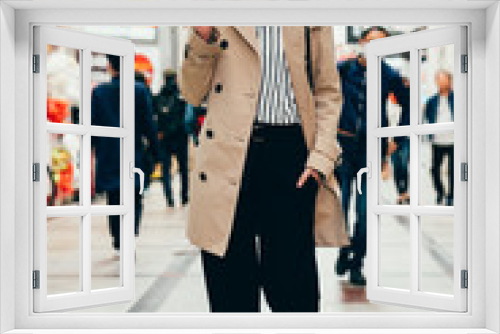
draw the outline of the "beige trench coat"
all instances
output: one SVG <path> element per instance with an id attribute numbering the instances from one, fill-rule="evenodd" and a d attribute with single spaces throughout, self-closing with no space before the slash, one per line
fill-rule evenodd
<path id="1" fill-rule="evenodd" d="M 209 95 L 207 116 L 200 135 L 200 144 L 197 149 L 190 188 L 190 204 L 187 233 L 191 242 L 205 250 L 220 256 L 225 254 L 232 228 L 246 154 L 257 105 L 261 80 L 260 61 L 260 46 L 255 34 L 255 27 L 247 26 L 221 27 L 219 40 L 213 44 L 208 44 L 193 31 L 188 42 L 179 82 L 182 95 L 190 103 L 197 106 Z M 283 27 L 283 44 L 303 130 L 309 152 L 307 166 L 315 168 L 325 175 L 330 186 L 337 186 L 332 172 L 339 151 L 336 139 L 336 132 L 342 101 L 339 78 L 336 68 L 331 27 L 311 27 L 311 43 L 315 89 L 312 94 L 307 78 L 305 59 L 304 27 Z M 316 245 L 338 247 L 350 244 L 345 229 L 344 217 L 337 193 L 321 185 L 317 193 L 315 217 Z"/>

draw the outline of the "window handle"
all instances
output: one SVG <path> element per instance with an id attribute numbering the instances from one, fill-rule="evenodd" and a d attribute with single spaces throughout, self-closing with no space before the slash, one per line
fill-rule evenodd
<path id="1" fill-rule="evenodd" d="M 142 194 L 144 189 L 144 178 L 145 180 L 144 172 L 139 168 L 134 167 L 133 162 L 130 162 L 129 165 L 130 174 L 130 178 L 134 179 L 134 175 L 135 173 L 139 174 L 140 182 L 140 187 L 139 194 L 143 195 Z"/>
<path id="2" fill-rule="evenodd" d="M 368 162 L 367 164 L 368 166 L 364 168 L 361 168 L 357 173 L 357 189 L 360 195 L 361 194 L 362 194 L 361 186 L 362 176 L 365 172 L 367 174 L 367 178 L 371 178 L 371 162 Z"/>

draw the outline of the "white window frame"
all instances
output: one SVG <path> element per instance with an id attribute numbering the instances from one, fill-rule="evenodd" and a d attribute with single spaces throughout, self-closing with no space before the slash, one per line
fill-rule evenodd
<path id="1" fill-rule="evenodd" d="M 491 250 L 498 250 L 498 235 L 489 234 L 486 239 L 486 231 L 498 232 L 498 228 L 486 226 L 485 219 L 484 166 L 485 115 L 496 117 L 485 110 L 485 105 L 498 106 L 498 102 L 485 103 L 486 80 L 498 89 L 498 79 L 492 77 L 487 79 L 484 64 L 485 59 L 494 64 L 498 41 L 486 40 L 489 54 L 485 54 L 484 42 L 486 37 L 494 38 L 499 36 L 485 31 L 486 14 L 484 10 L 429 9 L 425 10 L 376 10 L 361 9 L 351 10 L 339 9 L 303 10 L 283 9 L 278 12 L 253 10 L 221 10 L 211 12 L 212 16 L 208 18 L 204 9 L 177 9 L 159 10 L 113 10 L 105 13 L 95 10 L 63 10 L 55 11 L 29 10 L 17 11 L 15 24 L 16 38 L 16 151 L 26 153 L 16 155 L 16 211 L 15 242 L 16 260 L 15 275 L 16 279 L 15 328 L 136 328 L 138 319 L 147 321 L 148 328 L 211 328 L 266 327 L 281 328 L 284 322 L 289 328 L 352 328 L 353 320 L 357 327 L 370 328 L 399 328 L 398 333 L 402 332 L 402 328 L 473 328 L 478 334 L 487 325 L 492 328 L 496 328 L 494 312 L 499 309 L 495 294 L 486 301 L 495 308 L 486 315 L 485 282 L 493 289 L 499 263 L 492 263 L 491 273 L 496 275 L 490 280 L 485 279 L 485 240 L 496 247 Z M 276 315 L 272 317 L 260 316 L 237 316 L 227 317 L 192 314 L 175 315 L 89 314 L 78 316 L 71 314 L 51 314 L 37 315 L 32 313 L 32 295 L 30 275 L 31 261 L 24 261 L 29 257 L 32 240 L 30 235 L 32 215 L 29 209 L 33 204 L 25 199 L 31 191 L 30 168 L 32 121 L 32 109 L 26 97 L 32 95 L 29 68 L 32 42 L 31 37 L 32 26 L 36 24 L 69 24 L 73 25 L 94 24 L 146 24 L 161 25 L 192 25 L 201 23 L 224 24 L 255 24 L 259 23 L 347 25 L 354 24 L 375 24 L 394 25 L 404 23 L 409 25 L 454 24 L 466 24 L 469 28 L 469 54 L 471 58 L 468 97 L 470 113 L 468 123 L 470 163 L 470 180 L 467 191 L 475 196 L 469 204 L 468 215 L 473 227 L 471 242 L 467 245 L 470 256 L 468 264 L 471 272 L 468 294 L 470 306 L 467 314 L 431 313 L 387 313 L 383 314 L 367 313 L 333 313 L 299 317 Z M 498 27 L 496 9 L 489 14 L 488 21 Z M 498 192 L 494 192 L 493 199 L 498 198 Z M 490 89 L 488 97 L 495 96 Z M 488 147 L 495 148 L 496 141 Z M 499 154 L 492 153 L 496 160 Z M 473 168 L 477 161 L 479 168 Z M 15 245 L 10 244 L 12 251 Z M 314 22 L 309 21 L 314 16 Z"/>
<path id="2" fill-rule="evenodd" d="M 97 305 L 131 301 L 135 298 L 134 219 L 135 178 L 132 169 L 135 163 L 134 140 L 134 87 L 135 83 L 134 70 L 135 47 L 133 43 L 127 40 L 100 36 L 67 29 L 42 26 L 35 26 L 34 31 L 34 53 L 39 56 L 39 73 L 33 73 L 34 129 L 34 142 L 33 146 L 34 162 L 39 164 L 39 181 L 33 184 L 34 212 L 33 218 L 34 237 L 34 270 L 39 270 L 39 288 L 34 290 L 34 309 L 36 313 L 85 308 Z M 79 112 L 81 116 L 79 124 L 71 124 L 47 122 L 45 111 L 47 107 L 47 45 L 55 45 L 79 50 L 80 56 L 79 94 L 80 98 Z M 47 271 L 47 221 L 49 217 L 70 217 L 80 219 L 79 238 L 79 292 L 49 295 L 47 291 L 48 278 Z M 80 205 L 48 207 L 46 202 L 47 186 L 47 133 L 76 135 L 80 137 L 79 151 L 80 159 Z M 120 87 L 120 128 L 115 128 L 91 125 L 91 80 L 92 52 L 119 56 L 121 64 Z M 91 268 L 92 257 L 91 240 L 92 215 L 108 216 L 119 215 L 121 228 L 120 267 L 120 286 L 106 289 L 92 289 L 91 284 L 92 277 Z M 120 181 L 121 205 L 91 205 L 91 140 L 92 136 L 120 139 Z"/>
<path id="3" fill-rule="evenodd" d="M 467 93 L 467 73 L 462 73 L 462 55 L 467 55 L 466 27 L 458 25 L 376 40 L 369 43 L 366 48 L 366 54 L 368 67 L 367 76 L 368 97 L 367 136 L 367 162 L 370 169 L 367 180 L 367 242 L 368 256 L 366 262 L 368 269 L 367 297 L 370 301 L 399 305 L 409 304 L 416 308 L 462 312 L 467 311 L 467 290 L 461 287 L 461 270 L 467 270 L 467 248 L 460 245 L 467 245 L 467 182 L 461 180 L 460 164 L 467 163 Z M 419 219 L 425 216 L 453 216 L 453 295 L 445 295 L 420 291 L 420 260 L 422 249 L 420 226 Z M 454 51 L 453 66 L 453 77 L 455 104 L 454 121 L 449 123 L 423 124 L 422 119 L 421 91 L 422 87 L 421 64 L 421 50 L 447 45 L 452 45 Z M 422 180 L 421 161 L 421 135 L 451 132 L 454 136 L 454 167 L 456 171 L 454 178 L 454 206 L 429 206 L 420 204 Z M 403 126 L 393 126 L 381 127 L 381 62 L 384 57 L 403 53 L 410 52 L 410 124 Z M 409 282 L 408 290 L 385 287 L 379 284 L 380 277 L 381 244 L 380 245 L 381 216 L 406 216 L 409 220 L 408 264 Z M 381 139 L 405 136 L 410 140 L 409 172 L 410 196 L 411 205 L 380 205 L 381 173 Z"/>

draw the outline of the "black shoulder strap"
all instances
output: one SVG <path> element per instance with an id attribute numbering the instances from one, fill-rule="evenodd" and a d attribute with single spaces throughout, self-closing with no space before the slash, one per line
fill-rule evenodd
<path id="1" fill-rule="evenodd" d="M 313 72 L 311 56 L 311 30 L 310 26 L 306 26 L 304 27 L 305 39 L 305 47 L 306 53 L 305 57 L 306 65 L 307 76 L 311 91 L 314 91 L 314 87 Z"/>

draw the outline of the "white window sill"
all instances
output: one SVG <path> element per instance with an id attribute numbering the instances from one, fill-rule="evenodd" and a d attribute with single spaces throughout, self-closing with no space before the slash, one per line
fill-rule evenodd
<path id="1" fill-rule="evenodd" d="M 211 329 L 207 330 L 201 329 L 130 329 L 126 330 L 120 329 L 110 329 L 106 330 L 100 329 L 47 329 L 23 330 L 19 329 L 9 331 L 3 334 L 215 334 L 275 334 L 278 332 L 281 334 L 495 334 L 495 332 L 484 329 L 324 329 L 318 330 L 310 329 L 274 329 L 270 330 L 262 329 L 247 329 L 243 330 L 225 329 Z"/>

